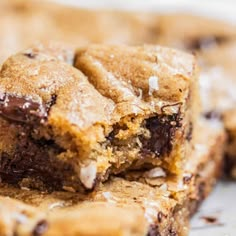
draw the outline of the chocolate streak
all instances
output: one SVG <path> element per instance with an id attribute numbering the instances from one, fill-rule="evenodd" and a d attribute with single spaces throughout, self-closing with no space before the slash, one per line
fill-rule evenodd
<path id="1" fill-rule="evenodd" d="M 48 189 L 62 189 L 64 183 L 66 187 L 71 185 L 71 176 L 76 174 L 71 165 L 55 157 L 65 151 L 52 140 L 47 140 L 42 138 L 36 139 L 32 137 L 32 133 L 39 128 L 40 130 L 40 125 L 46 121 L 50 109 L 56 102 L 56 95 L 52 95 L 51 101 L 50 101 L 44 105 L 33 101 L 29 98 L 3 93 L 5 94 L 0 94 L 0 116 L 5 119 L 13 123 L 18 134 L 17 138 L 18 141 L 13 154 L 1 153 L 0 158 L 0 179 L 4 182 L 13 184 L 17 184 L 25 178 L 33 179 L 30 184 L 36 185 L 32 188 L 39 188 L 38 183 Z M 34 180 L 39 180 L 39 182 L 34 184 Z M 80 184 L 78 179 L 76 184 Z"/>
<path id="2" fill-rule="evenodd" d="M 28 178 L 34 181 L 30 181 L 30 187 L 35 188 L 53 190 L 53 189 L 60 190 L 63 188 L 63 183 L 66 183 L 74 173 L 73 168 L 68 164 L 54 157 L 65 151 L 58 147 L 52 140 L 35 140 L 30 137 L 30 134 L 27 134 L 27 129 L 23 131 L 19 127 L 19 133 L 17 146 L 14 154 L 10 155 L 6 153 L 2 153 L 0 157 L 0 172 L 1 180 L 4 182 L 17 185 L 25 178 Z M 67 184 L 70 185 L 69 181 Z M 40 186 L 36 185 L 40 184 Z"/>

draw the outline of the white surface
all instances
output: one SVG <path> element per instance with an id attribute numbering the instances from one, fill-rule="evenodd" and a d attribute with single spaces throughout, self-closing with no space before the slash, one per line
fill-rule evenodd
<path id="1" fill-rule="evenodd" d="M 236 234 L 236 183 L 230 182 L 232 183 L 226 182 L 220 182 L 217 186 L 211 195 L 204 203 L 197 214 L 195 216 L 192 221 L 192 228 L 190 236 L 235 236 Z M 216 223 L 207 223 L 204 217 L 212 217 L 216 219 Z"/>
<path id="2" fill-rule="evenodd" d="M 236 0 L 209 0 L 211 1 L 203 0 L 143 0 L 53 0 L 58 2 L 70 5 L 75 5 L 81 7 L 87 8 L 104 9 L 112 9 L 135 10 L 149 11 L 162 12 L 170 12 L 183 11 L 191 13 L 195 13 L 220 18 L 224 20 L 232 21 L 236 22 Z"/>
<path id="3" fill-rule="evenodd" d="M 210 16 L 228 21 L 236 22 L 236 1 L 232 0 L 212 0 L 208 1 L 204 0 L 161 0 L 84 0 L 55 0 L 59 2 L 86 8 L 118 9 L 131 10 L 154 11 L 159 12 L 185 12 Z M 204 203 L 201 208 L 192 221 L 192 228 L 189 236 L 236 236 L 236 182 L 234 183 L 220 182 L 214 191 L 211 195 Z M 207 223 L 202 217 L 214 217 L 217 219 L 217 223 L 211 224 Z"/>

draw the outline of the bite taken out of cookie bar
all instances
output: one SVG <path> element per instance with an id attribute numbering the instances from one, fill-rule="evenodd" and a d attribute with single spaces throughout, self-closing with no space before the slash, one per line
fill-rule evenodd
<path id="1" fill-rule="evenodd" d="M 0 170 L 1 180 L 23 186 L 42 189 L 47 188 L 74 191 L 92 190 L 99 182 L 104 181 L 111 175 L 118 174 L 130 169 L 149 169 L 160 165 L 167 174 L 179 174 L 188 155 L 191 150 L 193 132 L 199 108 L 198 99 L 198 70 L 194 56 L 171 49 L 157 46 L 148 46 L 136 47 L 93 45 L 74 51 L 55 43 L 50 43 L 45 46 L 40 44 L 19 53 L 11 57 L 3 64 L 0 74 L 0 78 L 1 154 Z"/>
<path id="2" fill-rule="evenodd" d="M 223 156 L 222 154 L 224 142 L 224 131 L 219 121 L 203 121 L 198 124 L 196 141 L 190 158 L 185 166 L 183 173 L 176 178 L 160 175 L 160 170 L 157 168 L 144 172 L 127 172 L 126 178 L 111 178 L 105 183 L 101 183 L 95 191 L 89 194 L 72 193 L 63 191 L 48 193 L 35 190 L 21 189 L 4 184 L 0 184 L 0 235 L 14 235 L 22 236 L 26 235 L 57 236 L 65 235 L 72 236 L 82 235 L 87 236 L 107 235 L 112 236 L 157 236 L 175 235 L 188 236 L 189 220 L 196 211 L 203 200 L 208 196 L 216 182 L 221 172 Z"/>

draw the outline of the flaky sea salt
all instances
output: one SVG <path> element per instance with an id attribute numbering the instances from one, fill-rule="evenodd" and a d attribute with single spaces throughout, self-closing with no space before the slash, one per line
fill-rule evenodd
<path id="1" fill-rule="evenodd" d="M 166 183 L 165 183 L 161 185 L 160 188 L 161 190 L 166 191 L 167 191 L 168 187 Z"/>
<path id="2" fill-rule="evenodd" d="M 148 222 L 153 222 L 154 219 L 156 219 L 157 214 L 159 210 L 161 207 L 158 202 L 150 201 L 146 199 L 143 202 L 143 203 L 145 210 L 145 215 L 144 215 Z"/>
<path id="3" fill-rule="evenodd" d="M 85 166 L 80 169 L 80 179 L 82 183 L 83 183 L 86 188 L 91 189 L 93 186 L 94 182 L 96 178 L 97 170 L 96 164 L 95 162 L 91 162 L 91 163 L 88 164 L 90 165 Z"/>
<path id="4" fill-rule="evenodd" d="M 55 208 L 59 208 L 64 207 L 64 202 L 55 202 L 51 204 L 50 204 L 48 208 L 51 210 Z"/>
<path id="5" fill-rule="evenodd" d="M 165 177 L 166 177 L 166 173 L 165 172 L 162 168 L 158 167 L 154 168 L 146 172 L 145 171 L 145 176 L 150 178 Z"/>
<path id="6" fill-rule="evenodd" d="M 150 76 L 149 79 L 149 95 L 151 96 L 153 92 L 158 90 L 159 89 L 158 78 L 157 76 Z"/>
<path id="7" fill-rule="evenodd" d="M 114 204 L 118 203 L 117 202 L 117 199 L 109 192 L 104 192 L 102 193 L 103 197 L 107 200 L 107 202 Z"/>

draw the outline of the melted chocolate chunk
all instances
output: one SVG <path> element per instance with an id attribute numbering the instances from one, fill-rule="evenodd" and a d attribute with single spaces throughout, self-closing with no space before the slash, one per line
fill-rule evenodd
<path id="1" fill-rule="evenodd" d="M 32 233 L 32 236 L 40 236 L 47 231 L 48 227 L 48 224 L 46 220 L 40 220 L 42 221 L 38 222 L 34 229 Z"/>
<path id="2" fill-rule="evenodd" d="M 229 41 L 231 39 L 227 37 L 222 35 L 217 36 L 217 35 L 215 36 L 207 36 L 199 38 L 192 39 L 187 42 L 186 43 L 186 48 L 189 50 L 198 50 L 207 49 L 216 46 L 216 45 L 225 43 Z"/>
<path id="3" fill-rule="evenodd" d="M 150 131 L 150 138 L 143 135 L 138 135 L 139 140 L 142 144 L 141 153 L 145 155 L 150 155 L 148 154 L 154 153 L 158 157 L 170 154 L 172 147 L 172 143 L 176 130 L 182 126 L 182 120 L 180 110 L 182 103 L 176 103 L 174 104 L 166 105 L 161 108 L 162 114 L 147 119 L 143 122 L 142 126 Z M 131 143 L 133 141 L 132 138 L 136 140 L 136 136 L 132 137 L 131 139 L 124 142 L 116 137 L 120 130 L 126 130 L 128 127 L 125 125 L 121 125 L 117 124 L 113 126 L 112 132 L 106 137 L 109 146 L 111 144 L 118 148 L 123 145 L 127 145 L 127 142 Z M 178 107 L 178 112 L 174 114 L 170 115 L 166 115 L 165 109 L 169 107 Z M 135 145 L 135 142 L 132 143 Z"/>
<path id="4" fill-rule="evenodd" d="M 182 126 L 182 119 L 180 116 L 180 112 L 170 115 L 158 115 L 145 120 L 143 126 L 149 130 L 151 135 L 150 139 L 140 134 L 138 137 L 142 144 L 141 152 L 145 155 L 146 154 L 155 153 L 155 155 L 159 157 L 163 155 L 167 155 L 171 152 L 172 148 L 172 141 L 176 130 Z M 125 130 L 128 128 L 125 126 L 121 126 L 117 124 L 113 128 L 113 130 L 106 138 L 111 145 L 119 147 L 125 144 L 119 140 L 116 136 L 120 130 Z M 164 106 L 162 112 L 165 113 L 164 109 L 168 106 Z M 175 106 L 180 105 L 179 103 L 177 104 L 172 104 Z"/>
<path id="5" fill-rule="evenodd" d="M 24 178 L 30 178 L 28 179 L 39 180 L 43 184 L 41 188 L 49 190 L 62 190 L 64 181 L 70 179 L 70 176 L 74 174 L 74 169 L 68 164 L 58 159 L 52 157 L 59 154 L 64 151 L 64 150 L 59 147 L 51 140 L 43 140 L 45 139 L 35 140 L 29 136 L 31 135 L 19 131 L 18 143 L 14 155 L 9 155 L 3 152 L 0 156 L 0 178 L 2 182 L 4 182 L 16 185 L 20 183 Z M 39 188 L 33 186 L 31 188 Z M 51 158 L 50 153 L 52 156 Z"/>
<path id="6" fill-rule="evenodd" d="M 0 116 L 8 120 L 16 122 L 29 123 L 41 122 L 45 120 L 47 117 L 47 111 L 46 107 L 41 104 L 37 103 L 26 97 L 22 97 L 15 95 L 8 94 L 4 93 L 5 94 L 0 94 Z"/>
<path id="7" fill-rule="evenodd" d="M 140 141 L 143 143 L 142 152 L 146 153 L 150 153 L 151 152 L 155 153 L 157 157 L 170 154 L 170 153 L 172 149 L 172 140 L 176 131 L 176 129 L 180 128 L 182 126 L 181 121 L 180 115 L 178 113 L 171 115 L 159 115 L 155 117 L 150 118 L 146 120 L 146 128 L 150 130 L 151 137 L 149 138 L 140 137 Z"/>

